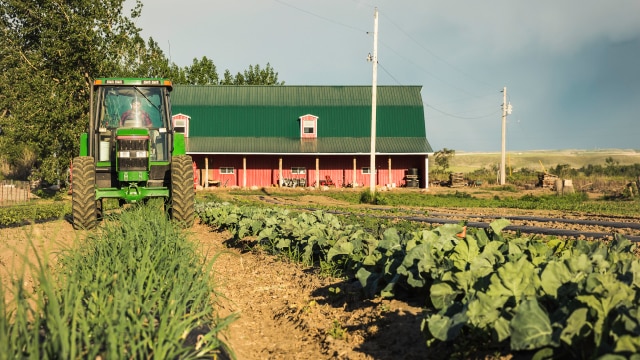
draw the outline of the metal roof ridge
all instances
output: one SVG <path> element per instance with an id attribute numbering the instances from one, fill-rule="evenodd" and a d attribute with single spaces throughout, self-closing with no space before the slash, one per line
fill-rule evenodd
<path id="1" fill-rule="evenodd" d="M 204 85 L 182 84 L 174 84 L 174 86 L 187 87 L 192 87 L 196 88 L 205 87 L 233 88 L 244 87 L 252 87 L 259 88 L 257 87 L 274 88 L 301 87 L 347 87 L 356 88 L 354 87 L 371 88 L 373 85 L 342 85 L 338 84 L 332 85 L 230 85 L 208 84 Z M 414 85 L 376 85 L 377 88 L 384 87 L 393 87 L 397 88 L 416 87 L 423 87 L 423 85 L 416 84 Z"/>

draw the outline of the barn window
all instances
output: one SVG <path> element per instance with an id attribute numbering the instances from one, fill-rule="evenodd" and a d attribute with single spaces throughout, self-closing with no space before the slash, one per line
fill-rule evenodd
<path id="1" fill-rule="evenodd" d="M 189 135 L 189 128 L 190 116 L 181 113 L 172 116 L 172 122 L 173 128 L 176 133 L 180 133 L 184 134 L 185 138 L 190 136 Z"/>
<path id="2" fill-rule="evenodd" d="M 303 123 L 303 133 L 306 134 L 314 134 L 315 132 L 315 122 L 311 120 L 305 120 Z"/>
<path id="3" fill-rule="evenodd" d="M 318 117 L 310 114 L 299 117 L 300 123 L 301 138 L 317 138 L 317 123 Z"/>
<path id="4" fill-rule="evenodd" d="M 186 121 L 184 120 L 176 120 L 174 125 L 174 129 L 176 133 L 183 133 L 184 135 L 186 128 Z"/>
<path id="5" fill-rule="evenodd" d="M 370 168 L 371 167 L 362 167 L 362 174 L 369 174 L 371 173 Z"/>
<path id="6" fill-rule="evenodd" d="M 302 174 L 306 174 L 306 168 L 304 167 L 292 167 L 291 169 L 291 173 L 294 174 L 298 174 L 298 175 Z"/>
<path id="7" fill-rule="evenodd" d="M 220 170 L 220 174 L 234 174 L 234 167 L 221 167 Z"/>

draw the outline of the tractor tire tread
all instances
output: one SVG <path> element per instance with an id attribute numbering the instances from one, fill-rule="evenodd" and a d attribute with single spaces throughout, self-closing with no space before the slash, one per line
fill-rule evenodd
<path id="1" fill-rule="evenodd" d="M 185 155 L 173 156 L 171 167 L 171 205 L 170 210 L 172 219 L 180 223 L 183 227 L 187 228 L 193 225 L 195 218 L 195 196 L 193 170 L 192 160 L 191 156 Z"/>
<path id="2" fill-rule="evenodd" d="M 72 207 L 73 227 L 77 230 L 89 230 L 96 227 L 98 214 L 97 204 L 95 198 L 95 166 L 93 157 L 82 156 L 74 158 L 73 162 L 72 179 Z"/>

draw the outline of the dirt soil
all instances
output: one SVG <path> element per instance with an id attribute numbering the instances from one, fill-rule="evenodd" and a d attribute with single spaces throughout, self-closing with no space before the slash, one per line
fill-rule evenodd
<path id="1" fill-rule="evenodd" d="M 427 350 L 420 329 L 423 300 L 398 297 L 394 300 L 366 299 L 361 296 L 360 284 L 320 275 L 317 269 L 308 268 L 269 256 L 248 240 L 232 246 L 229 233 L 217 231 L 198 223 L 188 230 L 190 239 L 197 243 L 204 257 L 215 260 L 214 267 L 217 291 L 223 296 L 218 298 L 221 316 L 238 316 L 224 336 L 238 359 L 408 359 L 446 358 L 447 349 Z M 68 221 L 56 221 L 47 223 L 13 228 L 0 229 L 0 276 L 5 289 L 25 268 L 25 264 L 35 264 L 38 256 L 54 263 L 61 250 L 72 248 L 77 241 L 83 241 L 87 233 L 74 230 Z M 348 204 L 317 194 L 312 194 L 289 198 L 274 196 L 265 191 L 262 200 L 288 203 L 348 206 Z M 465 189 L 475 196 L 495 196 L 485 189 Z M 36 285 L 28 270 L 22 280 L 28 289 Z M 433 188 L 425 191 L 432 193 L 455 191 L 449 188 Z M 216 195 L 220 198 L 234 198 L 225 190 L 219 190 Z M 496 358 L 495 354 L 489 354 L 487 358 Z M 484 358 L 479 353 L 474 358 Z M 536 212 L 526 211 L 530 216 Z"/>
<path id="2" fill-rule="evenodd" d="M 217 290 L 225 297 L 219 299 L 220 316 L 234 315 L 238 316 L 224 335 L 238 359 L 422 359 L 430 357 L 420 331 L 422 305 L 411 300 L 367 300 L 362 298 L 357 284 L 320 276 L 316 270 L 276 259 L 250 247 L 249 242 L 237 247 L 228 247 L 229 233 L 214 231 L 203 224 L 196 224 L 189 231 L 190 238 L 198 244 L 204 257 L 216 258 L 214 267 Z M 74 231 L 70 223 L 62 220 L 48 223 L 14 228 L 0 229 L 0 277 L 5 288 L 23 272 L 25 264 L 36 263 L 38 255 L 54 262 L 61 250 L 72 248 L 76 241 L 82 241 L 87 233 Z M 28 273 L 22 280 L 27 288 L 35 286 L 34 278 Z M 331 288 L 340 288 L 337 293 Z"/>

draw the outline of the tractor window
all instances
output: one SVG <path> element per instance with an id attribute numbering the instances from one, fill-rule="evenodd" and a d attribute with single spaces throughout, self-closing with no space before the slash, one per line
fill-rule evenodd
<path id="1" fill-rule="evenodd" d="M 167 127 L 167 123 L 163 109 L 163 95 L 164 89 L 157 87 L 122 87 L 114 86 L 101 88 L 100 94 L 98 99 L 99 103 L 99 108 L 97 113 L 99 117 L 100 127 L 112 128 L 123 127 L 144 127 L 157 129 Z"/>

